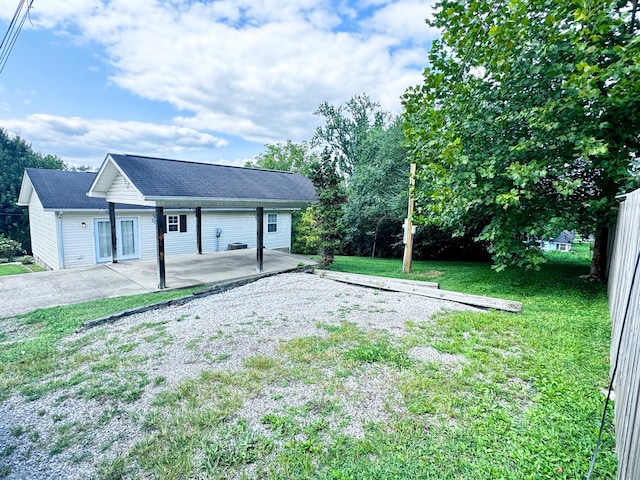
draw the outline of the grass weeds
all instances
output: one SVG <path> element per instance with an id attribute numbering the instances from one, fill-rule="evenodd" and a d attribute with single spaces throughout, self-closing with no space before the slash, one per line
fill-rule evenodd
<path id="1" fill-rule="evenodd" d="M 230 357 L 225 353 L 208 354 L 212 370 L 170 388 L 163 377 L 147 378 L 134 367 L 147 359 L 136 356 L 126 339 L 108 345 L 121 359 L 76 358 L 76 364 L 91 364 L 96 368 L 88 374 L 66 375 L 64 382 L 77 384 L 90 398 L 135 398 L 147 387 L 156 387 L 158 395 L 143 421 L 146 437 L 129 451 L 99 465 L 96 476 L 101 479 L 132 478 L 399 479 L 584 479 L 595 441 L 604 399 L 599 390 L 608 384 L 610 328 L 605 287 L 582 278 L 588 272 L 589 250 L 585 246 L 572 253 L 552 253 L 539 271 L 506 270 L 497 274 L 487 263 L 414 262 L 411 275 L 401 272 L 401 261 L 336 256 L 334 270 L 441 282 L 441 288 L 520 301 L 525 305 L 521 315 L 494 311 L 443 313 L 432 319 L 408 318 L 403 335 L 365 329 L 343 320 L 348 313 L 361 309 L 357 296 L 339 299 L 351 302 L 335 314 L 317 319 L 318 334 L 281 342 L 273 356 L 258 355 L 245 359 L 241 370 L 222 371 L 219 364 Z M 11 392 L 41 386 L 52 389 L 66 387 L 42 382 L 60 368 L 59 340 L 70 334 L 90 311 L 97 317 L 95 304 L 62 311 L 53 309 L 16 319 L 22 329 L 30 329 L 31 339 L 15 345 L 10 332 L 1 338 L 2 382 Z M 608 416 L 594 478 L 612 479 L 616 476 L 612 415 Z M 380 393 L 386 395 L 377 415 L 363 421 L 358 435 L 349 430 L 354 421 L 353 407 Z M 266 397 L 272 405 L 252 422 L 240 413 Z M 81 429 L 61 427 L 59 443 L 50 447 L 64 452 L 66 434 L 81 433 Z M 409 354 L 418 347 L 437 353 L 441 357 L 420 359 Z M 289 406 L 286 397 L 295 391 L 305 391 L 304 401 Z M 163 326 L 140 324 L 150 335 L 163 334 Z M 199 339 L 187 347 L 197 351 L 207 339 Z M 66 348 L 79 350 L 84 343 L 68 343 Z M 221 330 L 210 339 L 224 337 Z M 362 391 L 349 390 L 360 383 Z M 93 382 L 102 379 L 100 388 Z"/>
<path id="2" fill-rule="evenodd" d="M 67 387 L 86 381 L 90 376 L 76 375 L 66 379 L 58 373 L 68 373 L 82 364 L 95 360 L 77 354 L 80 349 L 95 339 L 90 333 L 76 342 L 71 342 L 62 349 L 60 341 L 74 333 L 83 322 L 125 310 L 191 294 L 196 289 L 174 290 L 174 291 L 105 299 L 64 306 L 36 310 L 10 319 L 4 319 L 0 324 L 0 401 L 5 399 L 18 389 L 32 399 L 38 398 L 49 391 Z M 141 328 L 150 328 L 155 338 L 166 338 L 164 325 L 154 326 L 142 325 Z M 135 345 L 122 345 L 120 354 L 133 349 Z"/>

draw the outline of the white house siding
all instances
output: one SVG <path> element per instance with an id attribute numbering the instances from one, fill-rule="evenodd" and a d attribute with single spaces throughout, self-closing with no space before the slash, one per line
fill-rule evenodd
<path id="1" fill-rule="evenodd" d="M 249 249 L 257 247 L 255 210 L 241 211 L 225 211 L 203 210 L 202 217 L 203 252 L 216 252 L 216 228 L 221 228 L 222 232 L 218 240 L 218 251 L 225 251 L 230 243 L 246 243 Z M 290 249 L 291 243 L 291 211 L 280 211 L 264 210 L 264 247 L 271 249 Z M 267 213 L 278 213 L 278 231 L 274 233 L 267 233 Z"/>
<path id="2" fill-rule="evenodd" d="M 58 256 L 58 244 L 62 245 L 63 257 L 63 269 L 92 266 L 96 264 L 94 219 L 108 219 L 108 213 L 100 211 L 79 212 L 65 211 L 59 219 L 56 212 L 45 212 L 34 191 L 29 208 L 33 253 L 46 268 L 59 269 Z M 222 233 L 218 242 L 218 251 L 226 251 L 229 243 L 246 243 L 249 248 L 256 248 L 256 227 L 254 210 L 238 211 L 203 210 L 202 227 L 203 253 L 216 252 L 215 228 L 222 228 Z M 291 211 L 264 211 L 264 244 L 266 248 L 288 250 L 291 245 Z M 165 237 L 165 251 L 168 256 L 197 253 L 197 240 L 195 210 L 165 210 L 166 215 L 187 215 L 187 232 L 166 232 Z M 116 210 L 116 218 L 136 218 L 138 222 L 139 258 L 152 259 L 156 257 L 157 245 L 154 211 Z M 268 213 L 278 213 L 277 232 L 271 233 L 267 232 Z M 57 239 L 56 230 L 59 226 L 62 237 L 59 243 Z"/>
<path id="3" fill-rule="evenodd" d="M 94 224 L 93 219 L 104 219 L 108 220 L 108 215 L 105 213 L 101 215 L 97 212 L 92 213 L 76 212 L 65 212 L 61 218 L 61 226 L 63 238 L 64 268 L 71 268 L 93 266 L 96 262 L 96 257 L 94 243 Z M 85 227 L 81 227 L 84 221 Z"/>
<path id="4" fill-rule="evenodd" d="M 266 247 L 270 249 L 278 249 L 288 251 L 290 251 L 291 247 L 292 216 L 292 212 L 288 211 L 265 211 L 264 218 L 264 242 Z M 277 213 L 277 232 L 273 233 L 269 233 L 267 230 L 268 213 Z"/>
<path id="5" fill-rule="evenodd" d="M 140 258 L 145 259 L 149 259 L 156 258 L 157 253 L 157 248 L 156 229 L 154 211 L 151 210 L 136 214 L 139 219 L 138 226 L 139 224 L 139 238 Z M 126 214 L 122 213 L 120 215 L 124 216 Z"/>
<path id="6" fill-rule="evenodd" d="M 165 209 L 164 213 L 166 217 L 173 216 L 186 215 L 187 219 L 187 232 L 173 231 L 167 231 L 164 236 L 165 242 L 165 251 L 166 255 L 174 255 L 192 253 L 197 253 L 197 238 L 195 210 L 173 210 Z M 166 228 L 168 229 L 168 224 Z"/>
<path id="7" fill-rule="evenodd" d="M 116 178 L 107 193 L 107 198 L 118 198 L 118 203 L 131 204 L 137 205 L 143 203 L 150 205 L 148 202 L 142 202 L 142 196 L 136 188 L 128 182 L 125 182 L 125 179 L 122 174 L 118 174 Z"/>
<path id="8" fill-rule="evenodd" d="M 57 222 L 55 212 L 45 212 L 35 190 L 30 197 L 28 209 L 32 250 L 34 258 L 37 263 L 45 268 L 56 270 L 60 268 L 59 262 L 58 251 Z"/>

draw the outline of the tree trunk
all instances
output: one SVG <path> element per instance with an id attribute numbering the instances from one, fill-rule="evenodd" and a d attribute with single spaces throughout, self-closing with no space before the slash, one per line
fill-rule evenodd
<path id="1" fill-rule="evenodd" d="M 334 256 L 333 249 L 327 248 L 323 248 L 320 253 L 321 258 L 320 263 L 320 267 L 323 268 L 327 268 L 332 264 L 334 260 Z"/>
<path id="2" fill-rule="evenodd" d="M 596 231 L 594 238 L 593 254 L 589 272 L 590 277 L 595 280 L 603 282 L 607 281 L 606 274 L 608 247 L 608 227 L 602 227 Z"/>

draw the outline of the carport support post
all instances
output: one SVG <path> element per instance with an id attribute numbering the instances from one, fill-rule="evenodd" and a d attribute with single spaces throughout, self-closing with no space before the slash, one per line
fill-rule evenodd
<path id="1" fill-rule="evenodd" d="M 264 213 L 264 207 L 256 207 L 257 237 L 257 272 L 259 273 L 263 272 L 264 245 L 264 225 L 263 221 Z"/>
<path id="2" fill-rule="evenodd" d="M 165 260 L 164 237 L 164 232 L 165 228 L 163 207 L 156 207 L 156 218 L 157 242 L 157 256 L 158 278 L 158 288 L 162 289 L 166 288 L 165 271 Z"/>
<path id="3" fill-rule="evenodd" d="M 202 208 L 197 206 L 195 210 L 196 220 L 197 243 L 197 248 L 198 254 L 202 254 Z"/>
<path id="4" fill-rule="evenodd" d="M 112 202 L 108 202 L 108 209 L 110 226 L 111 238 L 111 243 L 112 263 L 117 263 L 117 234 L 116 227 L 115 204 Z"/>

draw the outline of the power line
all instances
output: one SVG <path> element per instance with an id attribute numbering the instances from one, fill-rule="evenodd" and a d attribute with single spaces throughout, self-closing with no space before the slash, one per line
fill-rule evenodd
<path id="1" fill-rule="evenodd" d="M 0 51 L 2 48 L 6 40 L 14 26 L 16 20 L 24 4 L 25 0 L 21 0 L 18 6 L 7 31 L 1 43 L 0 44 Z"/>
<path id="2" fill-rule="evenodd" d="M 25 10 L 26 0 L 20 0 L 20 1 L 8 28 L 0 45 L 0 74 L 1 74 L 12 51 L 26 19 L 32 7 L 34 0 L 30 0 L 28 5 Z M 21 20 L 18 20 L 21 14 L 22 14 Z"/>

